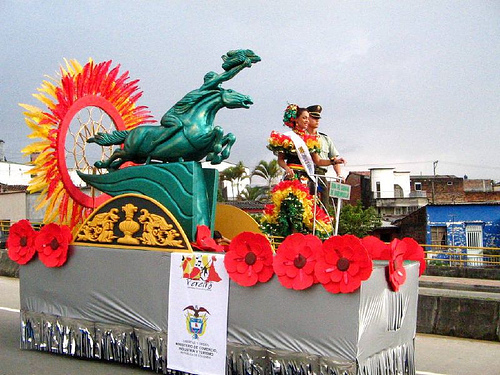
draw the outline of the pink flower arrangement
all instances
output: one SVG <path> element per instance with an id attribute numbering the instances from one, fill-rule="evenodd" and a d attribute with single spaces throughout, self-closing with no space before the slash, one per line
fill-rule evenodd
<path id="1" fill-rule="evenodd" d="M 270 280 L 273 275 L 273 253 L 271 245 L 266 237 L 257 233 L 243 232 L 233 238 L 229 246 L 229 250 L 225 256 L 224 263 L 229 276 L 233 281 L 242 286 L 252 286 L 259 282 L 265 283 Z"/>
<path id="2" fill-rule="evenodd" d="M 319 255 L 315 268 L 315 273 L 318 280 L 326 290 L 332 293 L 349 293 L 357 290 L 360 286 L 362 281 L 366 280 L 370 277 L 372 270 L 372 261 L 363 245 L 359 239 L 352 235 L 344 235 L 331 237 L 324 242 Z"/>
<path id="3" fill-rule="evenodd" d="M 197 227 L 196 242 L 192 243 L 193 246 L 203 251 L 221 252 L 225 251 L 223 246 L 219 245 L 211 236 L 211 230 L 205 225 L 198 225 Z"/>
<path id="4" fill-rule="evenodd" d="M 396 239 L 390 243 L 390 248 L 391 258 L 389 259 L 388 272 L 388 280 L 391 287 L 395 292 L 399 291 L 399 287 L 405 283 L 406 279 L 406 271 L 404 267 L 404 257 L 407 250 L 406 242 Z"/>
<path id="5" fill-rule="evenodd" d="M 317 237 L 310 234 L 307 235 L 296 233 L 287 237 L 282 244 L 278 247 L 273 263 L 273 268 L 278 277 L 281 284 L 287 288 L 298 290 L 302 290 L 308 288 L 317 282 L 314 272 L 317 255 L 322 245 L 321 240 Z"/>
<path id="6" fill-rule="evenodd" d="M 406 237 L 401 240 L 407 245 L 406 253 L 405 251 L 404 258 L 406 260 L 411 260 L 420 262 L 419 273 L 419 277 L 423 274 L 426 268 L 425 255 L 423 248 L 412 238 Z"/>
<path id="7" fill-rule="evenodd" d="M 28 220 L 21 220 L 11 226 L 6 245 L 9 258 L 21 265 L 28 263 L 33 257 L 36 251 L 34 245 L 34 240 L 36 236 L 36 233 Z"/>
<path id="8" fill-rule="evenodd" d="M 389 260 L 391 257 L 390 250 L 390 246 L 378 238 L 374 236 L 367 236 L 363 238 L 362 237 L 361 241 L 363 245 L 366 249 L 372 260 Z"/>
<path id="9" fill-rule="evenodd" d="M 395 239 L 388 244 L 373 236 L 367 236 L 360 240 L 365 247 L 373 260 L 389 260 L 388 273 L 389 283 L 394 291 L 399 291 L 399 286 L 403 285 L 406 279 L 406 271 L 404 268 L 404 260 L 420 261 L 419 275 L 422 275 L 425 270 L 426 266 L 424 250 L 414 239 L 407 237 L 401 240 Z"/>
<path id="10" fill-rule="evenodd" d="M 54 223 L 47 224 L 38 232 L 35 231 L 28 220 L 21 220 L 11 226 L 7 244 L 9 258 L 18 263 L 23 265 L 32 259 L 35 253 L 38 253 L 40 260 L 48 267 L 59 267 L 66 263 L 69 245 L 72 239 L 72 235 L 69 227 L 64 225 L 60 226 Z"/>
<path id="11" fill-rule="evenodd" d="M 51 223 L 44 226 L 40 231 L 35 240 L 35 247 L 42 262 L 48 267 L 60 267 L 66 262 L 67 258 L 68 248 L 72 238 L 71 232 L 68 226 L 60 226 L 54 223 Z"/>

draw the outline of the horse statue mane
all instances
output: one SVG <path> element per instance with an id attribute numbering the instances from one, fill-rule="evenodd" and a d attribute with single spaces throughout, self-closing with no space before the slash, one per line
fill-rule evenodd
<path id="1" fill-rule="evenodd" d="M 185 96 L 174 105 L 167 113 L 169 112 L 177 114 L 182 114 L 188 112 L 192 108 L 194 104 L 201 100 L 205 97 L 211 95 L 218 91 L 214 90 L 212 91 L 196 92 L 191 96 Z"/>
<path id="2" fill-rule="evenodd" d="M 210 72 L 205 75 L 204 82 L 201 87 L 188 93 L 165 113 L 162 118 L 159 126 L 148 125 L 140 126 L 130 130 L 114 131 L 110 133 L 98 133 L 86 141 L 90 143 L 95 143 L 102 146 L 123 145 L 115 150 L 108 160 L 99 161 L 94 164 L 97 168 L 105 168 L 109 171 L 117 171 L 124 162 L 132 162 L 138 164 L 158 162 L 162 163 L 184 161 L 199 161 L 205 158 L 213 164 L 218 164 L 229 157 L 231 148 L 237 138 L 231 133 L 225 134 L 222 128 L 213 124 L 216 113 L 222 108 L 249 108 L 253 103 L 251 97 L 232 90 L 221 88 L 222 83 L 231 79 L 245 68 L 249 68 L 262 59 L 250 50 L 233 50 L 222 56 L 224 72 L 220 73 Z"/>

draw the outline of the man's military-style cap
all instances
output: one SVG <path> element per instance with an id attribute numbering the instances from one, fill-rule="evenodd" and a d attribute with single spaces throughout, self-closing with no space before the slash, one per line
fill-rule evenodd
<path id="1" fill-rule="evenodd" d="M 307 108 L 310 116 L 314 118 L 319 119 L 321 118 L 321 114 L 322 108 L 320 105 L 312 105 L 308 107 Z"/>

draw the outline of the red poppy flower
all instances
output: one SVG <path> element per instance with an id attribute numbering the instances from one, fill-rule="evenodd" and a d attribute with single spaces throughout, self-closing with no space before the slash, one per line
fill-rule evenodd
<path id="1" fill-rule="evenodd" d="M 242 286 L 250 286 L 254 285 L 258 282 L 266 282 L 270 280 L 273 274 L 273 269 L 272 265 L 273 259 L 273 252 L 270 243 L 266 237 L 261 234 L 248 232 L 243 232 L 232 239 L 229 249 L 225 256 L 224 263 L 230 278 L 238 284 Z"/>
<path id="2" fill-rule="evenodd" d="M 280 245 L 277 250 L 273 263 L 273 268 L 278 277 L 281 284 L 287 288 L 298 290 L 302 290 L 308 288 L 317 281 L 314 275 L 314 269 L 316 262 L 317 253 L 321 248 L 322 244 L 319 238 L 311 234 L 307 235 L 296 233 L 286 237 L 286 238 Z"/>
<path id="3" fill-rule="evenodd" d="M 406 254 L 405 252 L 404 259 L 407 260 L 420 261 L 419 276 L 423 274 L 426 268 L 425 254 L 423 248 L 412 238 L 406 237 L 401 240 L 406 243 L 407 247 Z"/>
<path id="4" fill-rule="evenodd" d="M 35 240 L 35 247 L 38 252 L 41 261 L 48 267 L 59 267 L 66 263 L 69 244 L 71 242 L 72 238 L 71 232 L 68 226 L 60 226 L 54 223 L 51 223 L 43 226 Z"/>
<path id="5" fill-rule="evenodd" d="M 357 290 L 360 286 L 362 281 L 366 280 L 370 277 L 372 270 L 372 262 L 365 247 L 361 243 L 360 239 L 352 235 L 345 235 L 331 237 L 324 242 L 320 252 L 319 252 L 315 270 L 316 277 L 326 290 L 332 293 L 349 293 Z"/>
<path id="6" fill-rule="evenodd" d="M 211 230 L 205 225 L 198 225 L 197 227 L 196 242 L 192 243 L 195 247 L 203 251 L 207 251 L 224 252 L 224 247 L 217 244 L 215 240 L 211 236 Z"/>
<path id="7" fill-rule="evenodd" d="M 406 280 L 406 271 L 404 267 L 404 256 L 407 250 L 407 246 L 405 242 L 397 239 L 394 239 L 390 244 L 391 255 L 391 259 L 389 261 L 389 282 L 393 290 L 397 292 L 402 284 L 403 285 Z"/>
<path id="8" fill-rule="evenodd" d="M 374 236 L 367 236 L 363 238 L 362 237 L 361 241 L 363 245 L 366 249 L 372 260 L 387 260 L 391 259 L 390 246 L 382 241 L 378 238 Z"/>
<path id="9" fill-rule="evenodd" d="M 12 225 L 10 229 L 9 236 L 7 240 L 6 246 L 8 250 L 8 255 L 10 259 L 21 265 L 24 265 L 32 259 L 35 253 L 34 240 L 36 236 L 36 233 L 28 220 L 20 220 Z"/>

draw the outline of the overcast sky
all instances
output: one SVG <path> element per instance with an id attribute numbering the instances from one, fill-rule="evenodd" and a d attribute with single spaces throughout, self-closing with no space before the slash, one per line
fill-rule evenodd
<path id="1" fill-rule="evenodd" d="M 96 62 L 112 60 L 137 79 L 144 94 L 138 104 L 148 106 L 157 120 L 184 94 L 200 86 L 205 73 L 211 70 L 221 72 L 221 55 L 232 49 L 251 48 L 263 60 L 222 85 L 251 96 L 255 104 L 249 109 L 220 110 L 214 122 L 238 137 L 229 161 L 242 161 L 252 169 L 261 159 L 271 160 L 272 154 L 265 148 L 270 130 L 284 131 L 281 115 L 288 102 L 302 105 L 321 104 L 324 108 L 320 128 L 332 137 L 350 170 L 366 170 L 373 167 L 392 167 L 418 174 L 433 174 L 432 162 L 438 160 L 437 173 L 500 180 L 499 146 L 500 132 L 500 1 L 479 1 L 244 1 L 26 1 L 0 0 L 1 69 L 0 88 L 0 138 L 4 140 L 7 159 L 23 162 L 20 150 L 30 142 L 19 102 L 42 106 L 32 95 L 48 74 L 53 77 L 66 57 L 86 63 L 91 56 Z"/>

